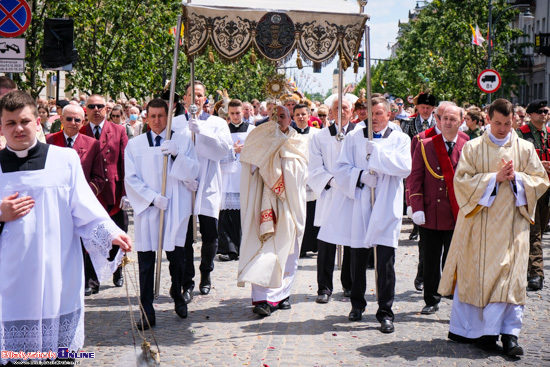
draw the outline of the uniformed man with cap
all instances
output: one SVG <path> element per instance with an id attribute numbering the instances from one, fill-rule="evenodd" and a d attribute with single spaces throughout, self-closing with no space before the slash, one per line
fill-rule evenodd
<path id="1" fill-rule="evenodd" d="M 544 277 L 543 262 L 542 235 L 550 217 L 549 209 L 550 189 L 538 199 L 535 211 L 535 223 L 530 226 L 530 244 L 528 274 L 528 290 L 533 291 L 542 290 Z M 547 101 L 538 99 L 531 102 L 528 106 L 526 112 L 530 117 L 531 121 L 527 124 L 522 126 L 517 130 L 518 136 L 529 141 L 534 144 L 537 153 L 546 171 L 550 174 L 550 128 L 546 127 L 546 123 L 550 112 Z"/>
<path id="2" fill-rule="evenodd" d="M 435 126 L 436 121 L 433 115 L 433 111 L 436 105 L 436 97 L 428 93 L 420 93 L 416 99 L 416 107 L 417 113 L 408 119 L 402 121 L 402 130 L 409 135 L 411 139 L 419 133 L 431 127 Z"/>

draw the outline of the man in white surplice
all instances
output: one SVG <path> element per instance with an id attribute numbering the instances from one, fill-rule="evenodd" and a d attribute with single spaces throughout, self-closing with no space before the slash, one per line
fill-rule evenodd
<path id="1" fill-rule="evenodd" d="M 232 145 L 232 139 L 227 127 L 227 122 L 221 118 L 202 113 L 198 119 L 193 119 L 192 115 L 188 112 L 173 119 L 173 130 L 187 130 L 195 135 L 195 149 L 200 165 L 194 212 L 193 214 L 198 216 L 202 241 L 201 250 L 201 262 L 199 268 L 201 275 L 199 286 L 200 293 L 204 295 L 209 294 L 211 287 L 211 279 L 210 274 L 214 268 L 214 260 L 218 246 L 218 219 L 221 203 L 222 182 L 221 177 L 220 160 L 225 157 Z M 187 303 L 191 302 L 195 283 L 193 279 L 195 275 L 193 248 L 192 222 L 190 219 L 185 249 L 186 257 L 186 268 L 183 281 L 184 291 L 184 298 Z M 204 85 L 199 81 L 195 81 L 194 89 L 195 101 L 192 100 L 190 82 L 185 87 L 186 93 L 184 97 L 187 107 L 194 103 L 200 112 L 206 100 L 206 91 Z"/>
<path id="2" fill-rule="evenodd" d="M 237 260 L 239 256 L 242 233 L 241 229 L 240 208 L 240 189 L 241 171 L 240 154 L 245 140 L 248 135 L 255 127 L 251 124 L 243 120 L 243 103 L 237 99 L 233 99 L 228 104 L 228 113 L 230 120 L 228 127 L 233 141 L 233 145 L 226 156 L 220 162 L 222 174 L 222 202 L 219 217 L 219 243 L 218 250 L 220 261 L 228 261 Z"/>
<path id="3" fill-rule="evenodd" d="M 321 228 L 318 235 L 317 276 L 318 288 L 316 302 L 323 304 L 328 302 L 333 292 L 333 276 L 336 251 L 336 245 L 344 245 L 344 250 L 341 274 L 341 282 L 344 289 L 344 297 L 350 297 L 352 282 L 350 268 L 350 251 L 349 242 L 343 242 L 343 234 L 349 232 L 348 224 L 350 219 L 349 209 L 353 203 L 353 199 L 347 197 L 334 179 L 338 158 L 344 142 L 336 139 L 338 131 L 338 116 L 336 116 L 335 123 L 321 130 L 321 132 L 313 137 L 309 145 L 310 158 L 308 184 L 318 196 L 314 225 Z M 350 122 L 353 112 L 352 106 L 348 99 L 342 99 L 342 133 L 347 134 L 363 125 Z M 331 111 L 337 111 L 339 102 L 337 98 L 332 102 Z"/>
<path id="4" fill-rule="evenodd" d="M 402 218 L 403 179 L 409 175 L 411 170 L 410 138 L 406 134 L 388 128 L 390 105 L 384 98 L 372 98 L 372 121 L 374 139 L 369 142 L 367 128 L 357 128 L 345 138 L 335 175 L 336 183 L 353 202 L 349 214 L 349 231 L 342 233 L 341 243 L 349 243 L 351 248 L 352 291 L 351 296 L 352 309 L 349 315 L 350 321 L 360 321 L 366 306 L 365 294 L 366 286 L 367 249 L 375 246 L 375 261 L 377 272 L 377 283 L 378 309 L 376 316 L 381 325 L 380 332 L 389 333 L 394 331 L 392 306 L 395 292 L 395 250 L 401 228 Z M 374 187 L 374 208 L 371 203 L 371 191 Z"/>
<path id="5" fill-rule="evenodd" d="M 138 252 L 138 258 L 140 278 L 140 296 L 143 312 L 148 317 L 142 319 L 138 326 L 141 330 L 156 325 L 155 311 L 153 305 L 154 296 L 153 291 L 155 256 L 158 249 L 160 210 L 165 210 L 163 246 L 170 264 L 171 286 L 170 295 L 174 300 L 176 313 L 183 318 L 187 318 L 187 305 L 184 301 L 182 293 L 182 282 L 185 269 L 185 258 L 184 247 L 192 204 L 192 191 L 199 184 L 196 180 L 199 170 L 199 164 L 190 135 L 183 131 L 173 134 L 170 140 L 166 139 L 168 106 L 164 100 L 158 98 L 149 102 L 147 107 L 148 121 L 151 130 L 130 140 L 125 150 L 125 184 L 126 192 L 135 213 L 135 247 Z M 168 160 L 165 195 L 161 195 L 164 155 L 169 155 Z"/>
<path id="6" fill-rule="evenodd" d="M 284 107 L 278 106 L 273 109 L 270 121 L 257 127 L 248 135 L 241 153 L 242 174 L 241 179 L 241 220 L 243 233 L 238 274 L 238 286 L 243 286 L 247 282 L 252 284 L 252 301 L 255 306 L 253 312 L 261 316 L 269 316 L 275 309 L 290 309 L 289 296 L 297 268 L 300 246 L 303 237 L 306 217 L 306 190 L 308 155 L 308 140 L 291 128 L 289 111 Z"/>
<path id="7" fill-rule="evenodd" d="M 36 132 L 40 125 L 36 103 L 32 97 L 21 91 L 12 91 L 0 99 L 0 130 L 7 139 L 7 147 L 0 152 L 0 227 L 0 351 L 58 353 L 58 348 L 66 348 L 70 351 L 79 351 L 84 343 L 84 275 L 80 237 L 101 280 L 111 277 L 122 257 L 121 251 L 112 263 L 108 261 L 109 251 L 114 243 L 124 251 L 131 251 L 131 239 L 117 227 L 96 198 L 85 178 L 78 154 L 72 149 L 43 144 L 36 140 Z M 0 360 L 1 364 L 20 359 L 13 355 L 5 358 L 4 354 Z"/>

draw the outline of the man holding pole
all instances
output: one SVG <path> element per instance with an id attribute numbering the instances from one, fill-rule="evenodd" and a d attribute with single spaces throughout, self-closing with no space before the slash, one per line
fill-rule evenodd
<path id="1" fill-rule="evenodd" d="M 155 263 L 155 255 L 158 248 L 160 227 L 164 229 L 163 246 L 170 264 L 171 285 L 170 294 L 175 302 L 175 312 L 182 318 L 187 318 L 187 307 L 182 294 L 182 283 L 185 266 L 184 246 L 191 209 L 191 192 L 187 187 L 198 177 L 199 165 L 190 135 L 180 131 L 167 140 L 167 128 L 168 105 L 161 99 L 153 99 L 147 105 L 148 123 L 152 130 L 129 141 L 125 151 L 125 185 L 127 194 L 135 214 L 135 245 L 138 252 L 140 291 L 143 318 L 138 324 L 138 329 L 145 330 L 156 324 L 155 311 L 153 305 L 153 287 Z M 164 155 L 169 155 L 167 170 L 167 175 L 163 177 L 163 165 Z M 160 224 L 159 220 L 161 211 L 165 211 L 165 222 Z M 166 195 L 161 194 L 164 179 L 166 183 Z"/>
<path id="2" fill-rule="evenodd" d="M 391 107 L 385 98 L 372 98 L 372 128 L 374 139 L 368 140 L 368 128 L 357 128 L 345 139 L 335 173 L 336 183 L 353 202 L 350 211 L 347 236 L 342 238 L 342 242 L 351 244 L 351 263 L 352 285 L 351 297 L 352 309 L 349 315 L 350 321 L 360 321 L 366 306 L 365 294 L 366 286 L 367 249 L 375 246 L 375 260 L 377 276 L 376 284 L 379 307 L 376 316 L 381 325 L 380 332 L 390 333 L 394 331 L 392 306 L 395 292 L 395 250 L 397 246 L 402 220 L 403 179 L 411 173 L 410 139 L 406 134 L 388 128 Z"/>

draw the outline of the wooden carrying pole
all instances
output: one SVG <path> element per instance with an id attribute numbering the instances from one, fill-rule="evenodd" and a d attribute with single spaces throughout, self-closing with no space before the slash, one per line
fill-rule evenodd
<path id="1" fill-rule="evenodd" d="M 167 119 L 166 136 L 166 140 L 170 140 L 171 136 L 172 112 L 174 108 L 174 99 L 176 83 L 177 70 L 179 51 L 180 38 L 182 22 L 182 17 L 180 14 L 177 19 L 177 23 L 175 41 L 170 90 L 169 106 Z M 157 252 L 156 274 L 155 285 L 155 298 L 159 298 L 160 286 L 161 268 L 164 232 L 164 219 L 165 211 L 161 209 L 160 213 L 159 236 L 159 240 Z M 166 196 L 166 185 L 168 160 L 169 156 L 165 154 L 163 162 L 163 170 L 161 194 L 162 196 Z"/>

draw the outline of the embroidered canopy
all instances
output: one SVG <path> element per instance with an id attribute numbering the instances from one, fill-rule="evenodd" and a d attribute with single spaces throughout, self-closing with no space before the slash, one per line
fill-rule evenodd
<path id="1" fill-rule="evenodd" d="M 327 65 L 337 55 L 345 59 L 348 66 L 356 59 L 364 32 L 364 26 L 369 16 L 360 12 L 360 6 L 356 0 L 277 0 L 236 0 L 228 1 L 229 5 L 219 5 L 221 0 L 194 0 L 183 4 L 183 17 L 185 34 L 184 47 L 186 55 L 190 57 L 203 53 L 209 43 L 226 62 L 236 59 L 252 47 L 264 57 L 273 61 L 288 61 L 296 48 L 302 58 L 317 65 Z"/>

